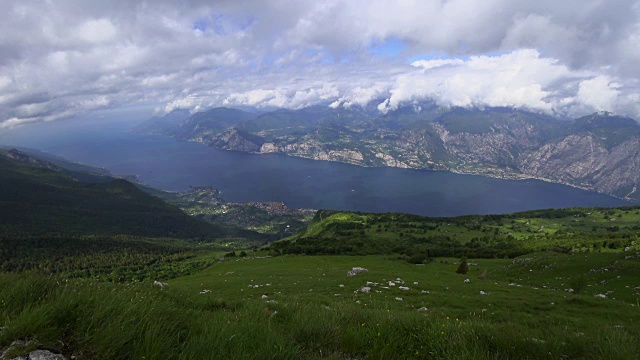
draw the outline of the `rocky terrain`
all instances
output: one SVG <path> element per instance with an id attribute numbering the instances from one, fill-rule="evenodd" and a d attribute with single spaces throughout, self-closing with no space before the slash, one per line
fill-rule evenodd
<path id="1" fill-rule="evenodd" d="M 219 108 L 195 115 L 165 133 L 187 141 L 195 141 L 221 149 L 254 153 L 277 153 L 319 160 L 335 161 L 365 166 L 386 166 L 406 168 L 441 170 L 513 179 L 534 178 L 573 186 L 636 201 L 640 199 L 640 194 L 637 190 L 640 182 L 640 125 L 635 120 L 606 113 L 598 113 L 573 120 L 561 120 L 537 113 L 505 108 L 471 109 L 436 107 L 432 104 L 422 104 L 383 115 L 368 108 L 332 109 L 328 107 L 313 107 L 300 110 L 279 110 L 257 116 L 237 110 Z"/>

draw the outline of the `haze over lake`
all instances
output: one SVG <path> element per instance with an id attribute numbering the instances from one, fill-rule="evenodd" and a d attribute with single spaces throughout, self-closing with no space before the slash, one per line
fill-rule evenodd
<path id="1" fill-rule="evenodd" d="M 223 199 L 236 202 L 257 201 L 278 201 L 297 208 L 332 209 L 372 212 L 404 212 L 432 216 L 450 216 L 468 214 L 506 213 L 534 209 L 582 206 L 622 206 L 630 203 L 609 196 L 536 180 L 503 180 L 471 175 L 462 175 L 439 171 L 428 171 L 391 168 L 366 168 L 345 164 L 276 155 L 256 155 L 219 150 L 195 143 L 181 142 L 169 137 L 153 135 L 144 135 L 127 132 L 124 124 L 113 124 L 99 127 L 68 127 L 64 130 L 50 131 L 44 124 L 39 131 L 24 132 L 20 129 L 0 134 L 0 144 L 32 147 L 82 163 L 106 168 L 116 175 L 137 175 L 141 181 L 154 187 L 168 190 L 185 191 L 191 186 L 212 186 L 221 190 Z"/>

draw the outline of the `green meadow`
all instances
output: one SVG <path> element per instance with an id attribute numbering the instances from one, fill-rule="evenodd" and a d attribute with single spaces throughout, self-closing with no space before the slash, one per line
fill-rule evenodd
<path id="1" fill-rule="evenodd" d="M 210 359 L 233 358 L 266 359 L 513 359 L 604 359 L 637 359 L 640 352 L 640 314 L 638 304 L 640 293 L 640 259 L 635 251 L 568 254 L 541 252 L 510 259 L 471 259 L 468 274 L 456 274 L 460 259 L 439 258 L 424 264 L 412 264 L 387 255 L 357 256 L 267 256 L 262 252 L 250 252 L 246 258 L 229 257 L 196 274 L 172 279 L 162 289 L 148 281 L 118 284 L 87 279 L 61 279 L 32 274 L 6 274 L 0 276 L 0 346 L 6 347 L 17 338 L 27 343 L 11 350 L 16 356 L 38 347 L 82 359 Z M 354 266 L 368 269 L 354 276 L 346 276 Z"/>

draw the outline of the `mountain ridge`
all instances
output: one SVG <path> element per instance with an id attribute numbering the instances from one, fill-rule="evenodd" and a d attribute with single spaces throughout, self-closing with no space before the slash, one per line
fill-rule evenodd
<path id="1" fill-rule="evenodd" d="M 237 237 L 256 237 L 260 234 L 244 230 L 210 224 L 187 215 L 177 207 L 145 192 L 129 181 L 104 175 L 94 182 L 95 176 L 74 170 L 69 170 L 14 149 L 0 151 L 0 201 L 4 206 L 0 207 L 0 218 L 4 219 L 0 227 L 0 232 L 4 234 L 20 234 L 24 233 L 43 234 L 53 233 L 68 234 L 102 234 L 194 239 L 210 239 Z"/>
<path id="2" fill-rule="evenodd" d="M 377 115 L 369 109 L 357 107 L 347 109 L 316 106 L 299 110 L 277 110 L 244 120 L 240 119 L 234 124 L 223 129 L 201 131 L 197 128 L 202 124 L 193 117 L 181 124 L 181 128 L 190 128 L 191 132 L 166 131 L 165 135 L 173 136 L 181 140 L 194 141 L 221 149 L 253 153 L 276 153 L 319 160 L 337 161 L 362 166 L 380 167 L 384 166 L 419 169 L 439 170 L 509 179 L 535 179 L 568 185 L 634 201 L 640 200 L 637 190 L 640 180 L 640 125 L 633 119 L 602 112 L 570 120 L 560 120 L 547 115 L 509 108 L 442 108 L 427 103 L 417 106 L 396 109 L 394 114 Z"/>

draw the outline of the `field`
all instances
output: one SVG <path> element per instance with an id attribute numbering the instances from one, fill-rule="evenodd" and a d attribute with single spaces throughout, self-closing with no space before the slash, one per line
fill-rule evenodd
<path id="1" fill-rule="evenodd" d="M 423 265 L 414 265 L 390 256 L 287 256 L 265 257 L 265 252 L 249 253 L 247 258 L 228 258 L 197 274 L 173 279 L 163 288 L 152 286 L 151 282 L 116 284 L 86 280 L 59 280 L 32 275 L 0 275 L 0 346 L 6 347 L 16 339 L 28 341 L 23 347 L 11 350 L 16 354 L 38 347 L 79 358 L 116 359 L 135 358 L 158 359 L 230 358 L 277 359 L 321 358 L 342 359 L 436 358 L 445 359 L 517 359 L 600 358 L 636 359 L 640 353 L 640 314 L 638 304 L 640 296 L 640 259 L 635 251 L 573 254 L 542 252 L 511 259 L 469 259 L 470 269 L 466 275 L 455 273 L 460 259 L 440 258 Z M 363 267 L 369 270 L 349 278 L 346 273 L 354 267 Z"/>
<path id="2" fill-rule="evenodd" d="M 406 214 L 380 214 L 319 211 L 311 224 L 303 231 L 270 246 L 279 253 L 296 254 L 341 254 L 358 255 L 402 253 L 409 261 L 420 262 L 424 259 L 436 257 L 465 257 L 494 258 L 513 257 L 537 251 L 552 249 L 567 252 L 607 251 L 637 246 L 639 242 L 638 234 L 640 230 L 640 207 L 623 207 L 613 209 L 591 208 L 581 208 L 554 210 L 541 210 L 502 215 L 479 215 L 448 218 L 432 218 Z"/>

